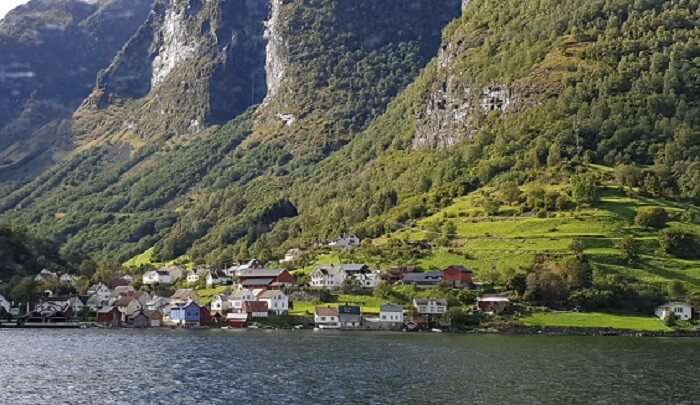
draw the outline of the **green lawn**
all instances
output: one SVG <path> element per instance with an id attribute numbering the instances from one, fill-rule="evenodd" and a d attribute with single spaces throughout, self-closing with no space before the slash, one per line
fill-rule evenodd
<path id="1" fill-rule="evenodd" d="M 224 293 L 231 288 L 227 286 L 220 286 L 220 287 L 201 289 L 196 291 L 199 298 L 198 302 L 200 305 L 209 306 L 214 296 Z"/>
<path id="2" fill-rule="evenodd" d="M 538 218 L 531 214 L 527 215 L 485 217 L 479 204 L 480 191 L 455 199 L 451 205 L 428 217 L 418 220 L 415 224 L 379 238 L 376 244 L 381 245 L 391 238 L 414 240 L 432 239 L 435 222 L 448 221 L 455 225 L 457 232 L 451 248 L 434 248 L 426 257 L 416 258 L 415 263 L 424 270 L 440 269 L 453 264 L 465 265 L 473 270 L 477 279 L 483 280 L 483 274 L 493 268 L 521 268 L 531 266 L 536 254 L 563 256 L 572 254 L 570 246 L 574 240 L 581 240 L 585 247 L 585 252 L 599 275 L 614 273 L 664 287 L 674 280 L 681 280 L 689 291 L 700 291 L 700 261 L 684 261 L 659 254 L 659 231 L 641 228 L 633 223 L 638 208 L 648 206 L 660 206 L 676 216 L 690 206 L 686 203 L 629 195 L 620 187 L 608 187 L 603 190 L 601 202 L 594 207 L 573 211 L 549 213 L 548 218 Z M 639 263 L 631 264 L 623 261 L 623 253 L 618 246 L 623 238 L 630 235 L 641 242 L 643 256 Z M 682 224 L 696 232 L 700 233 L 700 225 Z M 560 185 L 545 185 L 546 190 L 556 188 Z M 671 222 L 669 226 L 681 226 L 676 222 Z M 505 207 L 512 212 L 514 207 Z"/>
<path id="3" fill-rule="evenodd" d="M 597 328 L 609 328 L 644 331 L 655 332 L 661 332 L 672 331 L 663 322 L 656 318 L 652 317 L 633 316 L 602 313 L 553 312 L 551 313 L 536 313 L 522 319 L 522 323 L 527 326 L 558 327 Z"/>
<path id="4" fill-rule="evenodd" d="M 303 316 L 306 315 L 313 315 L 316 306 L 324 306 L 337 307 L 343 304 L 352 304 L 359 305 L 363 313 L 378 314 L 380 310 L 380 305 L 386 302 L 385 300 L 371 296 L 359 295 L 350 295 L 342 294 L 337 296 L 337 301 L 333 303 L 321 303 L 309 301 L 294 301 L 293 308 L 290 312 L 291 315 Z"/>

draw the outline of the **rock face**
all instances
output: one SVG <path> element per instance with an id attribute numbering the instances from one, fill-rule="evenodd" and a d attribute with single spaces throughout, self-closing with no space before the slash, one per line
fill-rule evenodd
<path id="1" fill-rule="evenodd" d="M 472 78 L 455 66 L 464 63 L 463 59 L 470 49 L 480 47 L 483 42 L 483 38 L 461 38 L 452 39 L 443 44 L 438 55 L 435 66 L 436 72 L 423 109 L 416 114 L 416 134 L 413 144 L 413 148 L 446 148 L 468 139 L 478 130 L 482 118 L 492 113 L 503 114 L 518 111 L 522 106 L 521 92 L 517 84 L 512 83 L 494 82 L 483 84 L 476 83 Z M 462 12 L 468 12 L 469 0 L 462 0 Z"/>
<path id="2" fill-rule="evenodd" d="M 283 24 L 281 14 L 282 0 L 272 0 L 270 18 L 266 23 L 265 38 L 267 42 L 266 53 L 266 68 L 267 94 L 265 100 L 266 103 L 278 94 L 285 72 L 285 67 L 286 57 L 284 53 L 285 45 L 285 41 L 281 34 L 281 24 Z"/>
<path id="3" fill-rule="evenodd" d="M 478 129 L 478 118 L 492 113 L 508 113 L 517 106 L 517 101 L 514 96 L 515 91 L 504 84 L 495 83 L 486 87 L 472 86 L 466 81 L 454 76 L 449 76 L 439 81 L 434 90 L 430 93 L 425 110 L 416 115 L 416 136 L 414 140 L 414 148 L 446 148 L 471 137 Z"/>
<path id="4" fill-rule="evenodd" d="M 77 125 L 82 136 L 93 139 L 95 130 L 130 134 L 145 140 L 153 137 L 179 135 L 197 131 L 209 125 L 225 123 L 264 98 L 266 89 L 264 24 L 270 11 L 268 2 L 255 0 L 158 0 L 148 20 L 114 60 L 108 69 L 100 75 L 96 88 L 76 114 Z M 130 121 L 128 127 L 112 127 L 100 117 L 101 113 L 126 107 Z"/>
<path id="5" fill-rule="evenodd" d="M 462 0 L 446 0 L 438 2 L 431 0 L 271 0 L 270 18 L 266 22 L 266 65 L 268 94 L 258 112 L 258 123 L 264 127 L 261 137 L 254 137 L 255 142 L 273 138 L 294 144 L 300 150 L 318 149 L 321 142 L 324 154 L 348 142 L 354 132 L 361 130 L 368 122 L 382 112 L 393 98 L 416 77 L 419 72 L 434 56 L 440 44 L 442 29 L 461 13 Z"/>
<path id="6" fill-rule="evenodd" d="M 143 23 L 152 6 L 152 0 L 104 0 L 93 2 L 74 0 L 33 0 L 9 13 L 0 23 L 0 180 L 27 177 L 53 163 L 56 155 L 72 148 L 70 115 L 93 88 L 97 72 L 107 66 L 118 51 Z"/>

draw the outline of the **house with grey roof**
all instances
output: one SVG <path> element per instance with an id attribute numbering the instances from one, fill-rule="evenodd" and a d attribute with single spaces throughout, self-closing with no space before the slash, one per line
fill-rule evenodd
<path id="1" fill-rule="evenodd" d="M 346 329 L 354 329 L 362 327 L 362 316 L 360 307 L 356 305 L 340 305 L 338 308 L 338 312 L 340 327 Z"/>
<path id="2" fill-rule="evenodd" d="M 399 330 L 404 326 L 404 310 L 402 306 L 394 304 L 382 304 L 380 307 L 380 312 L 378 316 L 365 316 L 365 325 L 372 329 Z"/>
<path id="3" fill-rule="evenodd" d="M 416 272 L 406 273 L 403 277 L 401 281 L 402 284 L 414 285 L 418 288 L 429 288 L 434 287 L 441 283 L 443 279 L 443 273 L 439 271 L 435 271 L 431 272 Z"/>

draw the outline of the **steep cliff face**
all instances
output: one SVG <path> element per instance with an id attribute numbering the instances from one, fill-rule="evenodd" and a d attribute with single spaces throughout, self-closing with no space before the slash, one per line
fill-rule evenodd
<path id="1" fill-rule="evenodd" d="M 108 65 L 116 53 L 144 21 L 151 7 L 151 0 L 103 0 L 96 2 L 86 2 L 78 0 L 34 0 L 8 14 L 0 23 L 0 121 L 0 180 L 30 176 L 53 163 L 58 154 L 71 148 L 71 125 L 68 119 L 73 111 L 90 92 L 94 85 L 97 72 Z"/>
<path id="2" fill-rule="evenodd" d="M 88 141 L 105 135 L 133 137 L 143 140 L 166 138 L 198 131 L 210 125 L 227 122 L 250 106 L 261 101 L 266 93 L 264 23 L 270 13 L 267 1 L 245 0 L 212 1 L 194 0 L 159 0 L 147 21 L 114 60 L 109 68 L 100 75 L 96 88 L 75 116 L 80 137 Z M 120 125 L 112 120 L 115 111 L 129 118 Z"/>
<path id="3" fill-rule="evenodd" d="M 245 236 L 252 225 L 256 238 L 284 218 L 273 214 L 277 207 L 291 205 L 279 185 L 290 183 L 292 174 L 313 171 L 314 164 L 340 149 L 384 111 L 394 97 L 412 82 L 438 51 L 444 26 L 461 13 L 462 0 L 269 0 L 159 0 L 145 24 L 100 76 L 95 90 L 74 115 L 73 129 L 81 146 L 70 159 L 0 201 L 0 210 L 16 209 L 12 216 L 24 222 L 35 212 L 51 213 L 61 217 L 43 216 L 41 224 L 69 250 L 92 251 L 121 260 L 155 245 L 161 257 L 171 257 L 195 247 L 205 248 L 221 241 L 231 246 Z M 219 129 L 215 126 L 258 102 L 261 106 Z M 191 216 L 203 211 L 212 212 L 210 220 L 193 222 Z"/>
<path id="4" fill-rule="evenodd" d="M 554 66 L 568 58 L 573 59 L 571 55 L 550 54 L 545 60 L 519 75 L 507 75 L 494 73 L 489 76 L 483 74 L 487 69 L 479 65 L 478 58 L 484 58 L 484 53 L 493 52 L 490 48 L 495 46 L 487 30 L 481 27 L 466 29 L 460 25 L 446 38 L 435 61 L 434 74 L 430 79 L 430 88 L 424 102 L 424 106 L 416 115 L 416 134 L 412 147 L 436 149 L 449 147 L 469 139 L 481 129 L 486 117 L 490 115 L 503 118 L 539 104 L 548 97 L 555 94 L 562 86 L 561 81 L 563 77 L 560 66 Z M 477 4 L 471 4 L 469 0 L 463 0 L 462 5 L 462 14 L 478 14 Z M 551 62 L 558 58 L 557 63 Z M 498 72 L 500 68 L 492 71 Z"/>
<path id="5" fill-rule="evenodd" d="M 323 155 L 345 144 L 372 119 L 382 113 L 391 99 L 413 79 L 435 54 L 440 44 L 442 29 L 461 13 L 462 0 L 431 1 L 423 0 L 346 1 L 334 0 L 272 0 L 270 19 L 266 22 L 268 95 L 259 111 L 258 130 L 252 140 L 257 141 L 275 139 L 284 141 L 287 149 L 297 154 Z"/>

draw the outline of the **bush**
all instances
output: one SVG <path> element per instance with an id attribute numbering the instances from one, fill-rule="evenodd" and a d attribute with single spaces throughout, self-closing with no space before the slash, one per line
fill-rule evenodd
<path id="1" fill-rule="evenodd" d="M 643 177 L 642 171 L 637 166 L 631 165 L 621 165 L 616 168 L 615 172 L 615 176 L 618 183 L 623 186 L 632 187 L 637 187 L 642 183 Z"/>
<path id="2" fill-rule="evenodd" d="M 669 218 L 666 210 L 662 208 L 658 207 L 641 207 L 637 212 L 635 219 L 635 223 L 640 226 L 647 228 L 651 228 L 660 229 L 666 227 Z"/>
<path id="3" fill-rule="evenodd" d="M 640 242 L 631 236 L 627 236 L 620 242 L 619 246 L 622 251 L 627 262 L 634 262 L 638 260 L 640 256 L 641 250 L 641 246 Z"/>
<path id="4" fill-rule="evenodd" d="M 600 310 L 612 307 L 613 295 L 612 291 L 595 289 L 584 289 L 575 291 L 570 295 L 569 300 L 570 304 L 576 307 L 579 307 L 584 310 L 589 311 Z"/>
<path id="5" fill-rule="evenodd" d="M 660 234 L 660 244 L 663 251 L 672 256 L 684 259 L 700 259 L 700 237 L 696 234 L 688 230 L 678 229 L 667 229 Z"/>

